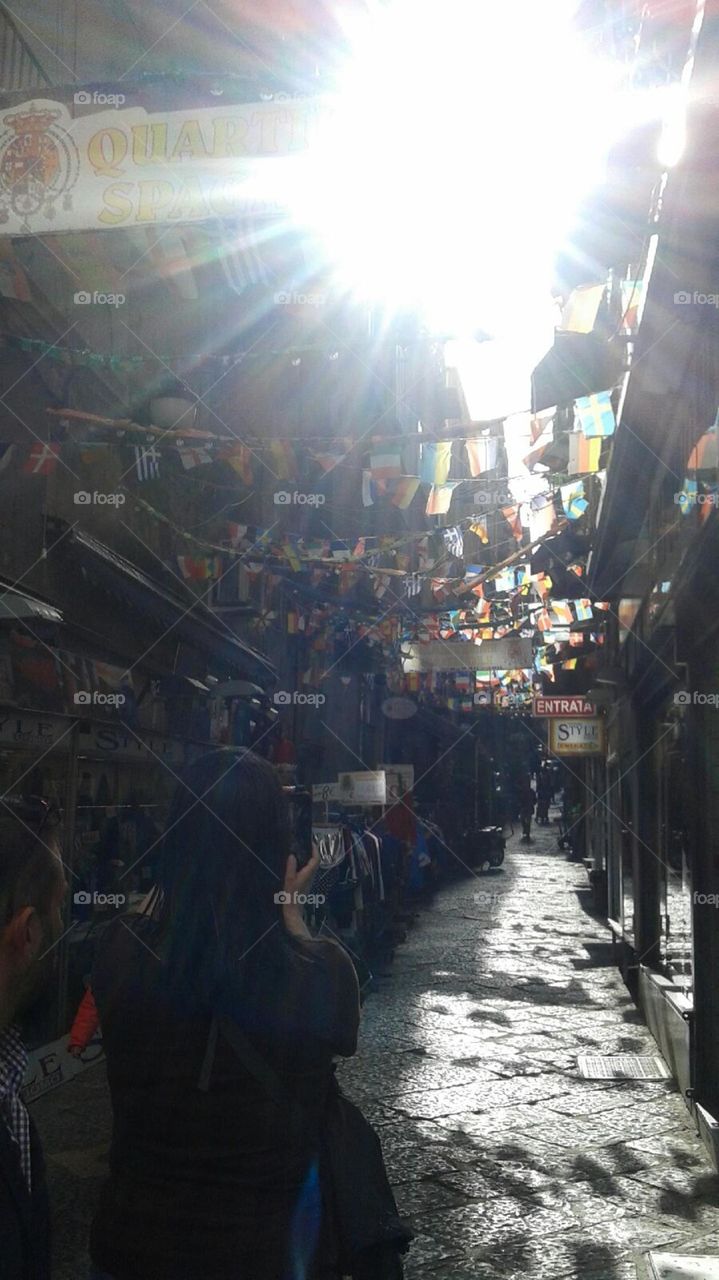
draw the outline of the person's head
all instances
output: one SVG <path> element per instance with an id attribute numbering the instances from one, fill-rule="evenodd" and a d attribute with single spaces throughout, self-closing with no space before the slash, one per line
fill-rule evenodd
<path id="1" fill-rule="evenodd" d="M 0 821 L 0 1031 L 19 1015 L 29 1011 L 45 992 L 57 961 L 56 944 L 63 930 L 62 908 L 66 890 L 66 883 L 60 858 L 47 839 L 13 817 L 3 817 Z"/>
<path id="2" fill-rule="evenodd" d="M 288 806 L 274 766 L 250 751 L 215 750 L 197 759 L 187 770 L 173 798 L 162 843 L 158 881 L 160 923 L 168 969 L 176 980 L 190 983 L 208 1000 L 262 969 L 272 969 L 272 960 L 293 950 L 283 923 L 281 903 L 277 896 L 282 892 L 290 843 Z"/>

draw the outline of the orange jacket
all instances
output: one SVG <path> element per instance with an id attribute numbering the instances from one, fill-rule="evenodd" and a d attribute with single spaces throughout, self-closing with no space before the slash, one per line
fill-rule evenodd
<path id="1" fill-rule="evenodd" d="M 68 1047 L 77 1047 L 84 1049 L 93 1037 L 99 1026 L 99 1013 L 91 989 L 88 987 L 77 1011 L 70 1033 Z"/>

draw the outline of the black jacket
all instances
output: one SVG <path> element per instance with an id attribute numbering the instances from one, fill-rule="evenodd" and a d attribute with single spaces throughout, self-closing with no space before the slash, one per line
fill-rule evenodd
<path id="1" fill-rule="evenodd" d="M 116 920 L 98 945 L 91 985 L 100 1015 L 113 1109 L 110 1177 L 102 1191 L 92 1229 L 90 1253 L 96 1268 L 124 1280 L 280 1280 L 288 1253 L 313 1250 L 319 1214 L 316 1181 L 312 1173 L 335 1054 L 349 1056 L 355 1051 L 359 1016 L 357 980 L 350 959 L 335 943 L 317 939 L 277 985 L 275 999 L 257 1005 L 251 1017 L 239 1001 L 235 1019 L 255 1050 L 277 1075 L 287 1101 L 282 1108 L 250 1073 L 223 1037 L 209 1055 L 211 1019 L 191 994 L 174 992 L 161 962 L 153 922 L 137 916 L 131 924 Z M 200 1085 L 206 1063 L 212 1064 L 205 1088 Z"/>
<path id="2" fill-rule="evenodd" d="M 45 1168 L 40 1144 L 34 1124 L 30 1120 L 31 1142 L 32 1195 L 28 1190 L 21 1168 L 18 1150 L 4 1123 L 0 1118 L 0 1277 L 4 1280 L 50 1280 L 50 1217 Z"/>

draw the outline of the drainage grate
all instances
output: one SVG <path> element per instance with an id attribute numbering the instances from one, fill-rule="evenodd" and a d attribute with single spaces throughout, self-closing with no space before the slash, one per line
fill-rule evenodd
<path id="1" fill-rule="evenodd" d="M 709 1256 L 693 1256 L 658 1253 L 651 1252 L 648 1256 L 652 1277 L 656 1280 L 719 1280 L 719 1258 Z"/>
<path id="2" fill-rule="evenodd" d="M 608 1056 L 584 1055 L 578 1057 L 578 1069 L 581 1076 L 586 1079 L 651 1080 L 671 1078 L 671 1072 L 661 1057 L 657 1056 L 620 1055 Z"/>

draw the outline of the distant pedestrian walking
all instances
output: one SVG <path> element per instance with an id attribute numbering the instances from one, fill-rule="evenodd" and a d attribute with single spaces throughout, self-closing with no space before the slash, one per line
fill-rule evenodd
<path id="1" fill-rule="evenodd" d="M 520 819 L 522 827 L 522 842 L 529 843 L 531 840 L 531 827 L 532 817 L 534 813 L 536 797 L 529 778 L 527 777 L 522 784 L 520 788 Z"/>
<path id="2" fill-rule="evenodd" d="M 541 767 L 537 776 L 537 821 L 539 825 L 549 826 L 549 807 L 554 794 L 553 780 L 548 766 L 546 764 Z"/>

